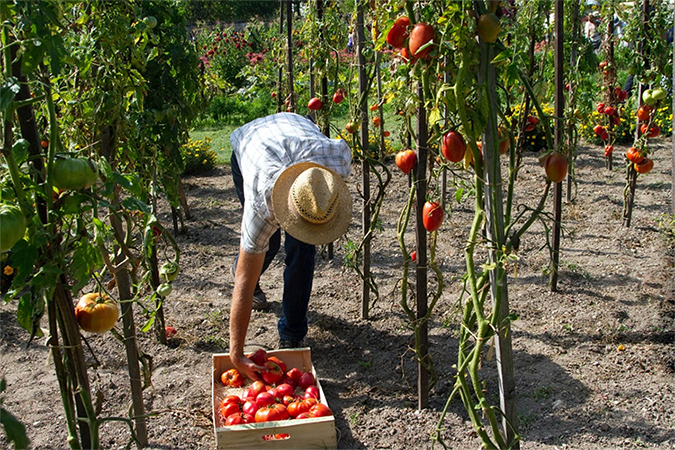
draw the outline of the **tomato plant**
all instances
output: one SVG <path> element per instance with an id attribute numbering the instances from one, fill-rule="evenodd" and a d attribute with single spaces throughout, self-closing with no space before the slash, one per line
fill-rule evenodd
<path id="1" fill-rule="evenodd" d="M 119 316 L 119 311 L 116 302 L 103 293 L 89 293 L 82 296 L 77 303 L 75 310 L 75 316 L 78 323 L 83 330 L 95 333 L 105 333 L 113 328 Z"/>
<path id="2" fill-rule="evenodd" d="M 423 226 L 427 231 L 431 232 L 435 231 L 439 229 L 442 223 L 444 214 L 443 210 L 438 202 L 432 201 L 427 201 L 424 205 L 422 215 L 423 213 Z"/>

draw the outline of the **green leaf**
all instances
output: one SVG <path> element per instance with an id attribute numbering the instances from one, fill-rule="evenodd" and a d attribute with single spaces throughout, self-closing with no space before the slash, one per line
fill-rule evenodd
<path id="1" fill-rule="evenodd" d="M 459 187 L 455 193 L 455 199 L 457 203 L 460 203 L 463 197 L 464 189 Z"/>
<path id="2" fill-rule="evenodd" d="M 13 415 L 3 408 L 0 408 L 0 423 L 4 428 L 6 437 L 9 443 L 14 443 L 14 448 L 21 449 L 29 447 L 30 441 L 26 434 L 25 426 Z"/>
<path id="3" fill-rule="evenodd" d="M 14 100 L 20 89 L 17 79 L 14 77 L 9 77 L 4 81 L 0 87 L 0 111 L 5 112 L 9 108 L 11 104 Z"/>
<path id="4" fill-rule="evenodd" d="M 92 272 L 103 266 L 103 263 L 100 251 L 87 240 L 82 239 L 75 244 L 75 249 L 72 256 L 72 262 L 70 267 L 74 283 L 72 290 L 76 293 L 90 282 Z"/>
<path id="5" fill-rule="evenodd" d="M 32 292 L 29 292 L 20 297 L 17 308 L 17 321 L 24 329 L 31 333 L 31 338 L 35 336 L 42 337 L 43 334 L 39 326 L 40 320 L 44 314 L 45 307 L 43 297 Z"/>

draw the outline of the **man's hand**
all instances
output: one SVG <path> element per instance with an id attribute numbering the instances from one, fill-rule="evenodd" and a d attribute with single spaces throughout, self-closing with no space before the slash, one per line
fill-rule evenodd
<path id="1" fill-rule="evenodd" d="M 261 366 L 257 365 L 245 356 L 243 354 L 238 356 L 230 355 L 230 359 L 239 372 L 246 377 L 255 381 L 259 381 L 264 382 L 260 374 L 269 370 L 266 366 Z"/>

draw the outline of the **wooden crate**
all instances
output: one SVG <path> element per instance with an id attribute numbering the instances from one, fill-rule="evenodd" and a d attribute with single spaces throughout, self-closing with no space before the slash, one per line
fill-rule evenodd
<path id="1" fill-rule="evenodd" d="M 295 420 L 291 420 L 237 425 L 225 427 L 218 412 L 221 400 L 228 395 L 241 395 L 244 388 L 230 388 L 223 386 L 220 380 L 222 373 L 233 367 L 228 354 L 213 354 L 212 404 L 214 429 L 217 449 L 242 449 L 246 448 L 265 449 L 301 449 L 324 448 L 333 449 L 337 447 L 335 421 L 333 416 Z M 317 386 L 320 392 L 321 403 L 328 405 L 326 398 L 311 360 L 311 353 L 309 347 L 300 349 L 268 351 L 268 356 L 276 356 L 286 363 L 289 368 L 296 367 L 304 372 L 311 371 L 317 381 Z"/>

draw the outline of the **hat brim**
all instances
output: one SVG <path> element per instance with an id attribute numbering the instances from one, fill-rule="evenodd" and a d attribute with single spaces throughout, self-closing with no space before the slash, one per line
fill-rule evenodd
<path id="1" fill-rule="evenodd" d="M 327 167 L 311 162 L 302 162 L 289 167 L 282 172 L 276 180 L 272 193 L 272 204 L 275 216 L 282 229 L 301 242 L 313 245 L 323 245 L 333 242 L 345 233 L 352 218 L 352 208 L 353 204 L 350 192 L 342 177 Z M 327 223 L 317 224 L 306 221 L 296 214 L 289 204 L 288 199 L 290 189 L 297 177 L 303 172 L 311 167 L 319 167 L 329 171 L 335 175 L 340 199 L 339 205 L 333 217 Z"/>

